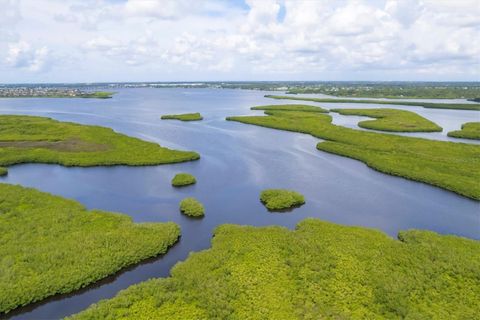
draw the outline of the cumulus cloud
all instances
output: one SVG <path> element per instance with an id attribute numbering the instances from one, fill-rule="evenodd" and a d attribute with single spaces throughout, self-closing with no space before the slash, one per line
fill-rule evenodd
<path id="1" fill-rule="evenodd" d="M 213 0 L 198 1 L 176 0 L 132 0 L 122 1 L 100 0 L 71 0 L 53 3 L 47 10 L 34 0 L 24 0 L 20 11 L 16 1 L 0 0 L 8 10 L 0 12 L 0 28 L 6 24 L 18 24 L 9 41 L 12 45 L 4 49 L 7 65 L 25 70 L 45 70 L 53 49 L 66 57 L 75 56 L 81 67 L 94 73 L 106 61 L 116 75 L 123 72 L 126 80 L 133 67 L 140 75 L 157 76 L 160 81 L 167 71 L 171 74 L 181 74 L 186 78 L 200 79 L 207 74 L 214 81 L 216 72 L 222 72 L 223 78 L 266 79 L 288 78 L 323 80 L 325 74 L 340 75 L 347 81 L 349 75 L 363 75 L 366 80 L 373 71 L 387 81 L 403 76 L 435 78 L 441 74 L 445 80 L 449 77 L 470 79 L 478 77 L 480 49 L 480 5 L 477 0 L 442 1 L 438 0 L 351 0 L 337 1 L 317 0 L 251 0 L 228 2 Z M 0 48 L 2 34 L 0 30 Z"/>
<path id="2" fill-rule="evenodd" d="M 19 68 L 34 72 L 38 72 L 47 70 L 50 66 L 50 59 L 49 52 L 48 48 L 44 46 L 39 48 L 34 48 L 28 43 L 24 41 L 9 44 L 6 59 L 7 64 L 15 68 Z"/>

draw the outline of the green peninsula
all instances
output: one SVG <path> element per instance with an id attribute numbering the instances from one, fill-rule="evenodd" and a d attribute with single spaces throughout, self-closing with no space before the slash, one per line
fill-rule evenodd
<path id="1" fill-rule="evenodd" d="M 175 243 L 180 235 L 180 228 L 175 223 L 148 223 L 134 224 L 129 216 L 94 210 L 88 211 L 78 202 L 24 187 L 5 184 L 0 185 L 0 314 L 56 294 L 71 292 L 115 273 L 125 267 L 166 252 L 169 247 Z"/>
<path id="2" fill-rule="evenodd" d="M 187 260 L 175 265 L 169 278 L 155 279 L 133 286 L 121 292 L 114 299 L 105 300 L 70 318 L 75 320 L 108 319 L 314 319 L 474 319 L 480 309 L 480 281 L 478 275 L 480 268 L 480 242 L 453 236 L 444 236 L 428 231 L 412 230 L 400 232 L 396 240 L 379 231 L 367 228 L 342 226 L 315 219 L 308 219 L 299 223 L 294 231 L 278 226 L 262 227 L 223 225 L 216 228 L 211 249 L 191 254 Z"/>
<path id="3" fill-rule="evenodd" d="M 451 109 L 466 110 L 473 110 L 480 111 L 480 104 L 443 103 L 418 102 L 410 101 L 397 101 L 375 100 L 348 99 L 319 98 L 299 97 L 291 96 L 266 95 L 264 96 L 268 98 L 279 99 L 292 100 L 307 101 L 329 103 L 355 103 L 374 104 L 391 105 L 414 106 L 420 106 L 426 108 Z"/>
<path id="4" fill-rule="evenodd" d="M 329 111 L 320 107 L 316 106 L 297 104 L 285 104 L 283 105 L 269 105 L 252 107 L 251 110 L 263 110 L 268 111 L 266 110 L 289 111 L 298 111 L 311 112 L 328 113 Z"/>
<path id="5" fill-rule="evenodd" d="M 441 132 L 442 128 L 433 122 L 413 112 L 398 109 L 380 108 L 374 109 L 331 109 L 330 111 L 338 113 L 342 115 L 348 115 L 366 116 L 377 119 L 373 120 L 367 120 L 359 122 L 358 126 L 363 128 L 383 131 L 398 132 Z"/>
<path id="6" fill-rule="evenodd" d="M 469 123 L 465 123 L 461 126 L 461 130 L 451 131 L 446 134 L 450 137 L 476 140 L 480 140 L 480 122 L 467 122 Z"/>
<path id="7" fill-rule="evenodd" d="M 319 113 L 288 111 L 266 111 L 267 116 L 248 116 L 228 117 L 227 120 L 284 130 L 310 134 L 315 137 L 326 140 L 317 144 L 317 149 L 359 160 L 376 170 L 384 173 L 430 184 L 476 200 L 480 200 L 480 170 L 480 146 L 468 144 L 439 141 L 357 130 L 331 124 L 331 116 Z"/>
<path id="8" fill-rule="evenodd" d="M 173 150 L 162 147 L 155 143 L 145 141 L 118 133 L 109 128 L 56 121 L 50 118 L 31 116 L 0 115 L 0 168 L 21 163 L 49 163 L 67 166 L 96 166 L 129 165 L 135 166 L 152 165 L 181 162 L 199 159 L 199 155 L 195 152 Z"/>

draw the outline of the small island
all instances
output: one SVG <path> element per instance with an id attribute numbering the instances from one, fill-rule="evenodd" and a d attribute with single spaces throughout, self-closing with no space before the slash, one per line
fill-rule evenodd
<path id="1" fill-rule="evenodd" d="M 180 211 L 184 214 L 190 217 L 203 217 L 204 215 L 204 210 L 205 212 L 203 205 L 196 199 L 192 197 L 190 197 L 183 199 L 180 203 Z"/>
<path id="2" fill-rule="evenodd" d="M 290 209 L 301 205 L 305 203 L 304 196 L 297 192 L 289 190 L 283 189 L 268 189 L 261 192 L 260 198 L 261 202 L 265 205 L 268 210 L 275 211 Z"/>
<path id="3" fill-rule="evenodd" d="M 203 119 L 203 118 L 200 113 L 186 113 L 186 114 L 166 115 L 161 116 L 161 119 L 164 120 L 171 120 L 190 121 L 199 121 Z"/>
<path id="4" fill-rule="evenodd" d="M 180 173 L 175 175 L 171 182 L 173 187 L 181 187 L 191 185 L 196 183 L 196 179 L 193 175 L 186 173 Z"/>
<path id="5" fill-rule="evenodd" d="M 466 122 L 468 123 L 464 123 L 461 127 L 461 130 L 457 130 L 448 132 L 447 135 L 450 137 L 468 139 L 476 140 L 480 140 L 480 122 Z"/>

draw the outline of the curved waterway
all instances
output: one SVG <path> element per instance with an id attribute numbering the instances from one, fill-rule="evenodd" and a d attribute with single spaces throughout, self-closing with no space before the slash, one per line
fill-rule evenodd
<path id="1" fill-rule="evenodd" d="M 101 299 L 109 298 L 131 285 L 151 278 L 168 276 L 172 266 L 188 257 L 189 252 L 208 248 L 214 228 L 223 223 L 245 224 L 259 226 L 275 224 L 293 228 L 297 222 L 308 217 L 314 217 L 337 223 L 377 228 L 395 237 L 399 230 L 416 228 L 480 239 L 480 222 L 479 203 L 438 188 L 377 172 L 358 161 L 318 151 L 315 147 L 319 140 L 307 135 L 225 121 L 225 116 L 236 115 L 260 114 L 249 110 L 251 106 L 267 104 L 283 104 L 289 102 L 263 98 L 269 92 L 217 89 L 119 89 L 113 99 L 104 100 L 88 99 L 0 99 L 0 113 L 48 116 L 59 120 L 106 126 L 123 133 L 159 143 L 167 147 L 200 152 L 200 161 L 169 165 L 142 167 L 114 167 L 68 168 L 55 165 L 27 164 L 10 167 L 8 177 L 0 178 L 0 182 L 24 185 L 79 201 L 89 208 L 120 212 L 131 216 L 134 221 L 174 221 L 182 227 L 182 238 L 165 256 L 149 260 L 69 295 L 60 295 L 18 310 L 7 315 L 12 319 L 58 319 L 78 312 Z M 260 190 L 273 187 L 294 189 L 304 194 L 307 202 L 304 206 L 287 213 L 269 213 L 258 200 Z M 479 112 L 401 107 L 416 112 L 436 122 L 444 128 L 459 128 L 463 122 L 478 121 Z M 205 205 L 206 215 L 203 219 L 189 219 L 179 213 L 178 202 L 187 195 L 196 197 Z M 188 172 L 197 176 L 197 185 L 179 189 L 170 187 L 170 180 L 176 172 Z M 193 112 L 202 112 L 205 120 L 198 122 L 186 122 L 159 120 L 162 114 Z M 353 106 L 350 104 L 320 104 L 336 108 Z M 423 137 L 440 138 L 440 134 L 417 134 Z M 360 107 L 396 107 L 389 105 L 364 105 Z"/>

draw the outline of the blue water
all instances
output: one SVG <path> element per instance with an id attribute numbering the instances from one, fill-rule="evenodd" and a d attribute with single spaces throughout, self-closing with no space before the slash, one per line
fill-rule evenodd
<path id="1" fill-rule="evenodd" d="M 185 150 L 194 150 L 201 154 L 201 160 L 179 164 L 145 167 L 125 167 L 67 168 L 55 165 L 27 164 L 10 167 L 8 177 L 0 178 L 0 182 L 19 184 L 77 200 L 89 208 L 120 212 L 131 216 L 134 221 L 174 221 L 182 227 L 182 239 L 163 257 L 150 260 L 70 295 L 58 296 L 19 310 L 9 315 L 12 319 L 57 319 L 80 311 L 101 299 L 113 297 L 119 290 L 150 278 L 168 276 L 170 268 L 177 262 L 185 259 L 189 252 L 208 248 L 214 227 L 224 223 L 248 224 L 258 226 L 275 224 L 293 228 L 298 221 L 308 217 L 314 217 L 337 223 L 377 228 L 395 237 L 399 230 L 416 228 L 480 239 L 480 208 L 479 203 L 435 187 L 376 172 L 358 161 L 318 151 L 315 147 L 318 140 L 311 136 L 225 121 L 226 116 L 235 115 L 262 114 L 248 110 L 251 106 L 267 104 L 281 104 L 287 102 L 263 98 L 269 92 L 217 89 L 169 89 L 138 88 L 134 89 L 119 89 L 113 99 L 104 100 L 88 99 L 0 99 L 0 113 L 48 116 L 60 120 L 111 127 L 116 131 L 159 143 L 163 146 Z M 269 213 L 258 200 L 259 192 L 265 188 L 284 188 L 293 189 L 304 194 L 307 202 L 304 206 L 287 213 Z M 478 113 L 467 111 L 405 108 L 419 113 L 445 127 L 458 129 L 463 122 L 478 121 Z M 202 220 L 186 218 L 178 212 L 178 201 L 187 196 L 195 196 L 205 205 L 206 215 Z M 197 185 L 179 189 L 170 187 L 170 180 L 177 172 L 188 172 L 197 176 Z M 187 122 L 160 120 L 161 114 L 201 112 L 205 120 L 198 122 Z M 337 123 L 342 121 L 353 128 L 357 122 L 349 122 L 346 116 L 334 118 Z M 443 134 L 417 134 L 434 139 L 446 139 Z M 321 104 L 336 108 L 353 106 L 334 104 Z M 386 107 L 381 105 L 366 105 L 361 107 Z"/>

